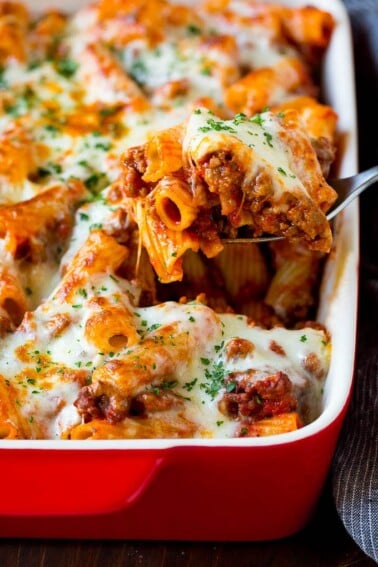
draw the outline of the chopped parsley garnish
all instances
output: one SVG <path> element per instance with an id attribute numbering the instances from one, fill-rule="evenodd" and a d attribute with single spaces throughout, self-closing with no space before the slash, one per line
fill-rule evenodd
<path id="1" fill-rule="evenodd" d="M 206 122 L 207 122 L 208 126 L 204 126 L 199 128 L 199 131 L 203 132 L 207 132 L 212 130 L 217 131 L 227 131 L 231 133 L 237 133 L 235 129 L 230 126 L 230 125 L 223 121 L 214 119 L 213 118 L 209 118 Z"/>
<path id="2" fill-rule="evenodd" d="M 0 68 L 0 89 L 6 89 L 8 85 L 7 84 L 6 79 L 5 81 L 4 75 L 5 69 L 1 67 Z"/>
<path id="3" fill-rule="evenodd" d="M 168 390 L 172 389 L 178 385 L 178 384 L 177 380 L 173 380 L 169 381 L 163 381 L 160 385 L 160 387 L 164 390 Z"/>
<path id="4" fill-rule="evenodd" d="M 234 116 L 233 122 L 235 125 L 239 125 L 241 123 L 246 121 L 247 117 L 244 113 L 239 113 Z"/>
<path id="5" fill-rule="evenodd" d="M 202 75 L 207 76 L 211 76 L 212 72 L 211 74 L 211 68 L 209 66 L 205 66 L 203 67 L 202 67 L 201 71 L 200 71 Z"/>
<path id="6" fill-rule="evenodd" d="M 229 383 L 228 381 L 226 388 L 226 392 L 229 393 L 235 390 L 236 386 L 236 383 L 234 381 L 230 381 Z"/>
<path id="7" fill-rule="evenodd" d="M 171 380 L 169 381 L 164 381 L 159 384 L 160 385 L 154 386 L 146 386 L 146 390 L 151 391 L 156 395 L 158 396 L 162 391 L 172 390 L 174 388 L 179 384 L 176 380 Z M 136 366 L 142 368 L 141 364 Z"/>
<path id="8" fill-rule="evenodd" d="M 161 324 L 157 323 L 154 323 L 156 324 L 153 324 L 149 327 L 146 329 L 147 334 L 148 333 L 152 332 L 154 331 L 161 327 Z"/>
<path id="9" fill-rule="evenodd" d="M 78 68 L 78 63 L 69 58 L 65 58 L 67 59 L 60 59 L 56 61 L 56 69 L 58 73 L 66 78 L 71 78 L 76 72 Z"/>
<path id="10" fill-rule="evenodd" d="M 99 172 L 93 172 L 84 182 L 85 185 L 90 192 L 95 195 L 104 189 L 109 184 L 109 180 L 106 174 Z"/>
<path id="11" fill-rule="evenodd" d="M 102 223 L 92 223 L 89 227 L 89 229 L 90 231 L 95 230 L 101 230 L 103 227 Z"/>
<path id="12" fill-rule="evenodd" d="M 206 368 L 205 371 L 206 382 L 200 384 L 201 389 L 202 389 L 210 396 L 212 400 L 218 395 L 219 391 L 223 388 L 225 384 L 224 380 L 227 372 L 222 361 L 217 362 L 219 363 L 214 363 L 210 369 Z"/>
<path id="13" fill-rule="evenodd" d="M 16 117 L 20 116 L 26 113 L 31 107 L 36 100 L 36 96 L 34 90 L 27 84 L 24 88 L 23 92 L 18 95 L 17 99 L 14 104 L 6 105 L 4 109 L 7 114 L 11 116 Z"/>
<path id="14" fill-rule="evenodd" d="M 201 29 L 197 26 L 194 24 L 189 24 L 186 29 L 190 35 L 200 35 L 201 33 Z"/>
<path id="15" fill-rule="evenodd" d="M 273 135 L 267 132 L 264 132 L 263 134 L 265 138 L 268 145 L 273 148 L 274 147 L 272 143 Z"/>
<path id="16" fill-rule="evenodd" d="M 250 118 L 250 122 L 258 124 L 258 125 L 262 126 L 264 122 L 264 118 L 262 117 L 261 113 L 258 113 L 256 114 Z"/>
<path id="17" fill-rule="evenodd" d="M 97 149 L 101 149 L 105 151 L 107 151 L 111 149 L 112 145 L 110 142 L 99 142 L 95 144 L 95 148 Z"/>
<path id="18" fill-rule="evenodd" d="M 306 342 L 307 340 L 307 336 L 305 335 L 301 335 L 300 340 L 302 343 Z"/>
<path id="19" fill-rule="evenodd" d="M 117 113 L 119 109 L 117 106 L 112 106 L 110 107 L 105 107 L 101 109 L 100 109 L 99 113 L 101 117 L 106 117 L 111 116 Z"/>
<path id="20" fill-rule="evenodd" d="M 49 132 L 53 134 L 57 134 L 60 130 L 58 127 L 52 124 L 48 124 L 44 126 L 44 129 Z"/>
<path id="21" fill-rule="evenodd" d="M 131 66 L 128 70 L 132 78 L 140 84 L 142 84 L 142 85 L 146 82 L 148 74 L 148 70 L 146 64 L 141 58 L 136 58 L 133 62 Z"/>
<path id="22" fill-rule="evenodd" d="M 293 179 L 297 178 L 296 177 L 296 175 L 291 173 L 287 173 L 282 167 L 278 167 L 277 169 L 279 173 L 280 173 L 285 176 L 287 176 Z"/>
<path id="23" fill-rule="evenodd" d="M 51 175 L 58 174 L 62 173 L 62 167 L 60 164 L 56 163 L 48 162 L 44 167 L 40 167 L 37 169 L 37 173 L 39 178 L 43 178 Z"/>
<path id="24" fill-rule="evenodd" d="M 183 386 L 183 388 L 189 392 L 193 389 L 198 380 L 198 378 L 194 378 L 192 381 L 188 382 L 186 382 Z"/>

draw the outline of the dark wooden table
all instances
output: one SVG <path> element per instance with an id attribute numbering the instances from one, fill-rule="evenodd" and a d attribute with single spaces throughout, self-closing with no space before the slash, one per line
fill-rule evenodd
<path id="1" fill-rule="evenodd" d="M 313 520 L 305 529 L 296 535 L 286 539 L 272 542 L 250 543 L 146 542 L 107 541 L 8 540 L 0 542 L 0 567 L 108 567 L 139 567 L 144 566 L 187 567 L 266 567 L 371 567 L 375 565 L 355 544 L 344 529 L 334 509 L 329 486 L 326 486 Z"/>
<path id="2" fill-rule="evenodd" d="M 105 541 L 23 540 L 0 540 L 0 567 L 131 567 L 135 566 L 200 567 L 370 567 L 377 565 L 361 551 L 347 533 L 338 517 L 332 499 L 330 481 L 325 488 L 314 517 L 308 526 L 298 534 L 286 539 L 272 542 L 252 543 L 224 543 Z M 358 350 L 362 364 L 366 346 L 364 342 L 367 338 L 378 342 L 372 335 L 377 331 L 374 321 L 378 319 L 378 264 L 377 260 L 378 238 L 378 192 L 363 195 L 361 199 L 362 235 L 362 256 L 360 280 L 360 313 Z M 368 57 L 369 48 L 365 29 L 353 14 L 352 20 L 357 66 L 357 86 L 360 133 L 360 165 L 362 169 L 374 165 L 377 159 L 376 126 L 372 116 L 376 116 L 375 106 L 376 102 L 374 82 L 376 74 L 372 56 Z M 348 7 L 357 5 L 350 0 L 344 0 Z"/>

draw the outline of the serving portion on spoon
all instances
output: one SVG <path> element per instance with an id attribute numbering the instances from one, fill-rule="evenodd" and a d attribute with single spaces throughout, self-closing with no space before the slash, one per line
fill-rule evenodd
<path id="1" fill-rule="evenodd" d="M 342 211 L 355 199 L 368 188 L 378 181 L 378 165 L 350 177 L 330 179 L 329 183 L 337 192 L 338 196 L 333 206 L 326 215 L 327 220 L 330 221 Z M 273 236 L 263 236 L 265 237 L 247 238 L 225 238 L 221 240 L 226 243 L 258 243 L 269 242 L 277 240 L 281 240 L 285 237 Z"/>
<path id="2" fill-rule="evenodd" d="M 346 181 L 328 182 L 327 155 L 334 158 L 332 145 L 321 132 L 316 138 L 313 133 L 309 134 L 299 112 L 292 107 L 277 111 L 267 110 L 250 117 L 240 113 L 229 119 L 222 119 L 206 107 L 194 108 L 186 121 L 174 127 L 152 132 L 145 144 L 127 149 L 123 156 L 123 171 L 117 185 L 107 197 L 114 206 L 124 208 L 130 219 L 138 225 L 140 244 L 146 249 L 155 272 L 162 283 L 180 281 L 183 276 L 183 256 L 189 250 L 200 251 L 208 258 L 214 258 L 222 251 L 226 243 L 257 243 L 286 238 L 291 244 L 299 243 L 314 252 L 327 253 L 331 250 L 333 236 L 330 221 L 344 206 L 377 177 L 376 168 Z"/>

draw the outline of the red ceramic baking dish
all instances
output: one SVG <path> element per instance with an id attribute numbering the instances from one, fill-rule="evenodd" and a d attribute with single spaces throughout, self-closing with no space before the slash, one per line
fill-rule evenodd
<path id="1" fill-rule="evenodd" d="M 336 219 L 334 247 L 325 268 L 318 317 L 331 333 L 333 346 L 330 370 L 326 381 L 321 415 L 309 425 L 296 431 L 270 437 L 227 439 L 83 441 L 0 441 L 2 496 L 0 500 L 0 533 L 1 537 L 66 538 L 126 538 L 130 539 L 248 541 L 278 539 L 297 532 L 309 521 L 325 481 L 351 393 L 355 352 L 358 260 L 358 205 L 354 202 Z M 357 172 L 356 126 L 353 65 L 349 22 L 341 0 L 312 0 L 313 5 L 331 12 L 336 20 L 336 27 L 323 65 L 322 86 L 324 99 L 335 108 L 339 116 L 339 131 L 342 149 L 337 172 L 341 177 L 351 175 Z M 30 0 L 32 10 L 51 8 L 53 2 Z M 53 3 L 64 10 L 77 9 L 78 1 Z M 286 5 L 301 6 L 300 0 L 286 1 Z"/>

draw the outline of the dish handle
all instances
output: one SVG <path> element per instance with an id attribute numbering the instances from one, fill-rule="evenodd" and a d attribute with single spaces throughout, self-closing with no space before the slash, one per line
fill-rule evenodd
<path id="1" fill-rule="evenodd" d="M 144 492 L 165 462 L 165 458 L 155 451 L 76 450 L 5 450 L 0 452 L 0 466 L 2 473 L 2 494 L 0 500 L 0 516 L 49 516 L 101 514 L 111 512 L 131 506 Z"/>

